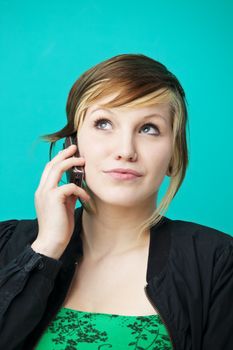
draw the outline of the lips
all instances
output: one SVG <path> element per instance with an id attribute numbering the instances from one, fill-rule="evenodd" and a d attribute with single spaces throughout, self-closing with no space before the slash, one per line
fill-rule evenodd
<path id="1" fill-rule="evenodd" d="M 135 170 L 126 168 L 127 169 L 123 168 L 114 168 L 116 169 L 111 169 L 103 172 L 108 173 L 116 173 L 125 174 L 129 174 L 140 177 L 141 176 L 143 175 Z"/>

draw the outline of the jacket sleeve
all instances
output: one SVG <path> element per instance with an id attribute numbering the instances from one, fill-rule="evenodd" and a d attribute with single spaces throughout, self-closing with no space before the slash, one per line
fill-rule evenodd
<path id="1" fill-rule="evenodd" d="M 216 263 L 213 275 L 213 283 L 211 293 L 210 307 L 208 320 L 203 339 L 203 350 L 221 350 L 219 349 L 229 350 L 233 350 L 233 240 L 232 238 L 222 252 Z"/>
<path id="2" fill-rule="evenodd" d="M 21 343 L 33 329 L 39 321 L 46 306 L 46 302 L 53 288 L 55 278 L 61 266 L 62 262 L 35 252 L 31 247 L 30 243 L 23 245 L 21 250 L 12 258 L 7 245 L 11 245 L 12 251 L 12 235 L 14 240 L 20 239 L 20 235 L 14 236 L 15 229 L 21 220 L 9 220 L 0 222 L 0 348 L 13 349 L 18 349 L 17 345 Z"/>

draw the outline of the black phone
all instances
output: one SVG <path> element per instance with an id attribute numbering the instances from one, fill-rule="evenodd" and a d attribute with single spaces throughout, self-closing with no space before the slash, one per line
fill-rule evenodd
<path id="1" fill-rule="evenodd" d="M 85 179 L 85 175 L 84 168 L 79 166 L 75 166 L 70 169 L 66 171 L 66 176 L 68 184 L 69 183 L 74 183 L 78 186 L 83 188 L 83 182 Z M 65 138 L 65 142 L 63 144 L 63 149 L 67 148 L 68 147 L 72 144 L 73 144 L 77 145 L 77 149 L 73 157 L 80 157 L 78 146 L 77 134 L 75 133 Z"/>

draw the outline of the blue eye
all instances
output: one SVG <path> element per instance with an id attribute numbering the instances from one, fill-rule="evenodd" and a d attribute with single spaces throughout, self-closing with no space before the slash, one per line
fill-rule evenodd
<path id="1" fill-rule="evenodd" d="M 149 124 L 144 124 L 143 127 L 144 129 L 148 128 L 146 129 L 154 128 L 152 129 L 157 130 L 156 134 L 157 136 L 160 132 L 159 133 L 159 129 L 155 124 L 151 123 L 147 123 Z M 155 133 L 151 134 L 154 135 L 154 134 Z M 150 134 L 149 132 L 148 134 Z"/>
<path id="2" fill-rule="evenodd" d="M 94 121 L 94 126 L 96 129 L 105 130 L 109 130 L 109 129 L 108 125 L 112 125 L 111 121 L 105 118 L 99 118 Z M 159 135 L 160 133 L 159 129 L 155 124 L 151 123 L 146 123 L 148 124 L 144 124 L 141 129 L 143 130 L 148 130 L 148 132 L 146 131 L 145 134 L 152 135 Z"/>
<path id="3" fill-rule="evenodd" d="M 107 122 L 111 123 L 109 120 L 101 118 L 97 119 L 94 121 L 94 127 L 96 127 L 97 129 L 101 129 L 103 128 L 99 127 L 99 125 L 109 123 Z"/>

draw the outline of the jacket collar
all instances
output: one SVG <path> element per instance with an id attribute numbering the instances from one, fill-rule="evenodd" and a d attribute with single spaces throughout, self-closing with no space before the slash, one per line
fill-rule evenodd
<path id="1" fill-rule="evenodd" d="M 171 231 L 170 229 L 172 220 L 164 216 L 159 223 L 151 227 L 150 232 L 150 239 L 149 248 L 146 277 L 147 283 L 152 279 L 159 276 L 163 269 L 166 265 L 170 250 L 171 242 Z M 83 250 L 81 237 L 82 225 L 82 219 L 83 207 L 78 207 L 80 208 L 75 209 L 75 226 L 73 234 L 71 239 L 66 249 L 60 259 L 63 263 L 64 270 L 73 269 L 76 263 L 77 263 L 78 257 L 83 255 Z"/>

